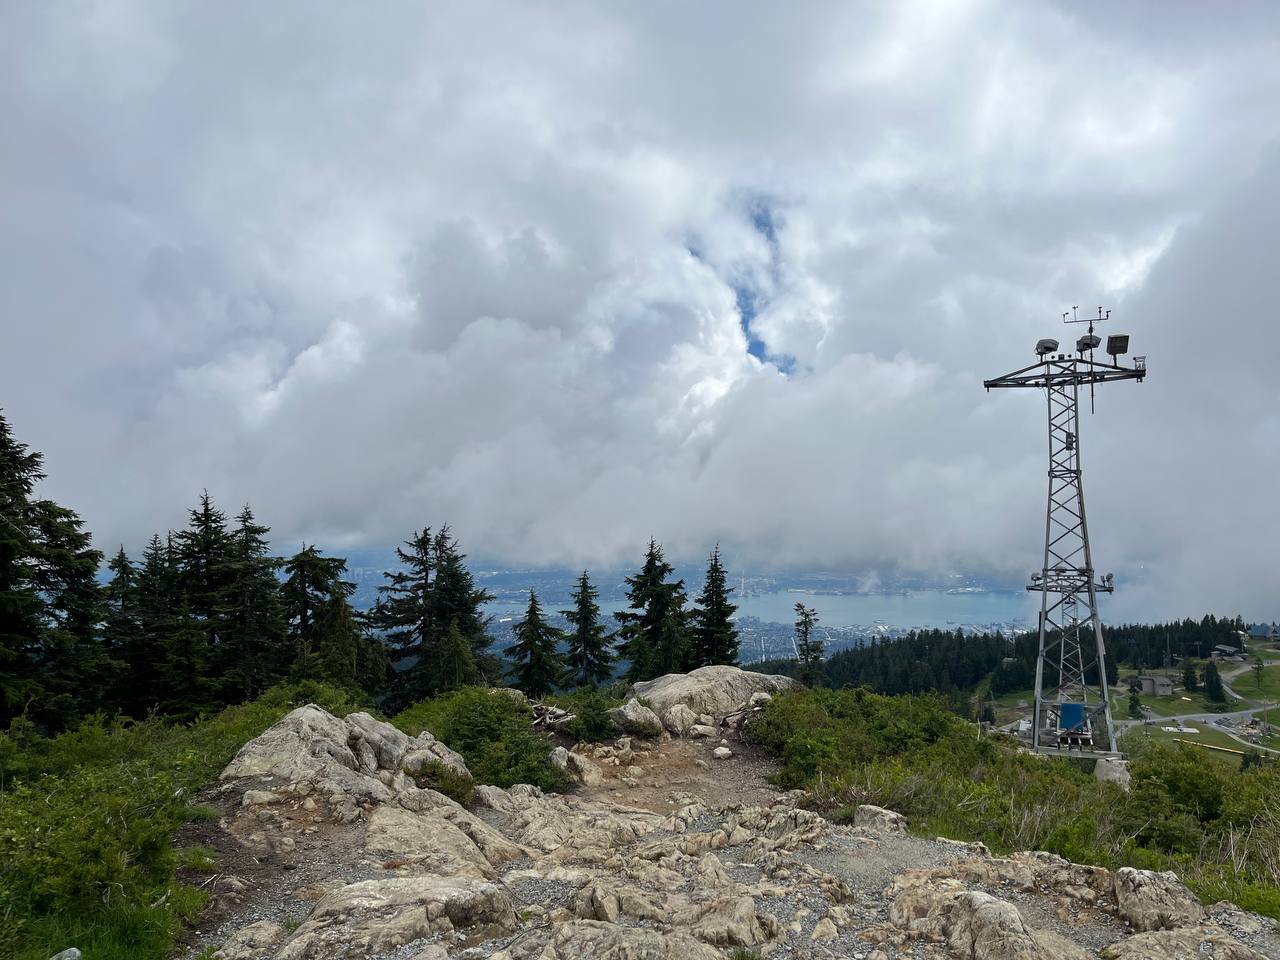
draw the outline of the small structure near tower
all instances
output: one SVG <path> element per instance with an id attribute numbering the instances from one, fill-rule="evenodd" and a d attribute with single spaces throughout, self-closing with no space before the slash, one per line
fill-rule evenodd
<path id="1" fill-rule="evenodd" d="M 1045 337 L 1036 344 L 1037 363 L 983 383 L 985 388 L 1038 388 L 1045 392 L 1048 409 L 1049 460 L 1044 561 L 1040 572 L 1032 574 L 1027 590 L 1042 593 L 1031 734 L 1033 749 L 1103 750 L 1117 752 L 1107 679 L 1105 647 L 1098 611 L 1097 594 L 1114 592 L 1113 575 L 1097 577 L 1090 548 L 1081 474 L 1079 405 L 1081 388 L 1088 386 L 1091 411 L 1095 385 L 1118 380 L 1143 380 L 1146 374 L 1145 356 L 1134 357 L 1132 367 L 1121 363 L 1129 348 L 1128 335 L 1110 335 L 1105 346 L 1110 362 L 1094 359 L 1101 340 L 1093 330 L 1111 314 L 1099 308 L 1097 317 L 1081 319 L 1063 314 L 1065 323 L 1088 323 L 1088 332 L 1077 340 L 1075 353 L 1060 352 L 1059 340 Z"/>

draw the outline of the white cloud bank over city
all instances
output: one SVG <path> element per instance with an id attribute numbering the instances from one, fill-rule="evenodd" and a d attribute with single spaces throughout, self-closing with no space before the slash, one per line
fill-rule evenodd
<path id="1" fill-rule="evenodd" d="M 843 4 L 175 4 L 6 4 L 0 14 L 0 403 L 19 437 L 47 454 L 47 493 L 80 510 L 106 549 L 179 524 L 203 487 L 232 510 L 247 500 L 285 545 L 306 538 L 332 550 L 393 543 L 418 526 L 450 521 L 469 552 L 519 563 L 635 563 L 651 534 L 677 556 L 696 558 L 720 540 L 734 564 L 1019 574 L 1037 565 L 1043 527 L 1045 413 L 1038 393 L 983 393 L 981 379 L 1022 366 L 1065 308 L 1107 306 L 1152 369 L 1148 382 L 1105 387 L 1082 438 L 1096 556 L 1126 584 L 1112 609 L 1150 619 L 1209 612 L 1280 616 L 1280 384 L 1275 300 L 1280 214 L 1280 11 L 1272 5 L 958 3 Z"/>

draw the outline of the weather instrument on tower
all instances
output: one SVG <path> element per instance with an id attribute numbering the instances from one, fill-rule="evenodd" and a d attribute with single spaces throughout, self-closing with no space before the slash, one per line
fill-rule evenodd
<path id="1" fill-rule="evenodd" d="M 985 388 L 1038 388 L 1044 390 L 1048 407 L 1049 460 L 1044 561 L 1040 572 L 1032 574 L 1027 590 L 1042 593 L 1032 732 L 1033 749 L 1080 749 L 1117 751 L 1107 680 L 1105 647 L 1098 610 L 1097 595 L 1115 590 L 1112 574 L 1097 578 L 1090 548 L 1081 474 L 1079 396 L 1082 387 L 1088 386 L 1091 412 L 1095 385 L 1120 380 L 1144 380 L 1147 358 L 1135 355 L 1132 367 L 1121 363 L 1129 348 L 1128 335 L 1110 335 L 1105 346 L 1109 362 L 1094 358 L 1101 341 L 1093 328 L 1110 317 L 1100 306 L 1097 317 L 1078 319 L 1076 309 L 1062 317 L 1067 324 L 1088 323 L 1088 333 L 1078 338 L 1075 353 L 1060 352 L 1057 339 L 1043 338 L 1035 345 L 1037 363 L 983 383 Z"/>

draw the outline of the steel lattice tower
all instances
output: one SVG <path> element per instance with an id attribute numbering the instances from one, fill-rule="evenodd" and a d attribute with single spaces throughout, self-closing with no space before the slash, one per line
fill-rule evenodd
<path id="1" fill-rule="evenodd" d="M 1039 388 L 1046 392 L 1048 413 L 1049 457 L 1044 563 L 1026 589 L 1042 594 L 1032 733 L 1033 750 L 1043 747 L 1095 748 L 1095 733 L 1100 721 L 1105 727 L 1106 750 L 1117 751 L 1107 682 L 1105 646 L 1098 609 L 1098 594 L 1113 592 L 1112 576 L 1097 578 L 1089 542 L 1081 472 L 1079 403 L 1081 387 L 1089 387 L 1091 404 L 1095 384 L 1119 380 L 1143 380 L 1146 372 L 1145 357 L 1135 357 L 1133 367 L 1120 366 L 1118 358 L 1128 352 L 1128 336 L 1109 336 L 1107 348 L 1111 363 L 1094 360 L 1094 351 L 1100 344 L 1093 325 L 1110 317 L 1099 308 L 1099 316 L 1085 320 L 1067 319 L 1067 323 L 1088 322 L 1088 334 L 1078 339 L 1075 354 L 1058 353 L 1058 340 L 1039 340 L 1036 364 L 984 382 L 985 388 Z M 1057 668 L 1057 683 L 1049 685 L 1051 696 L 1045 696 L 1046 662 Z M 1099 704 L 1091 703 L 1087 673 L 1094 667 Z"/>

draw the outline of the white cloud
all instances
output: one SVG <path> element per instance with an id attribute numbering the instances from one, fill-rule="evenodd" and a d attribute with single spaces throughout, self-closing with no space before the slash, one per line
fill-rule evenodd
<path id="1" fill-rule="evenodd" d="M 1144 17 L 1076 5 L 963 3 L 595 8 L 488 4 L 376 9 L 289 3 L 207 10 L 105 2 L 75 7 L 6 6 L 0 13 L 0 120 L 10 135 L 0 161 L 1 401 L 20 436 L 48 453 L 51 493 L 81 508 L 104 543 L 140 544 L 151 531 L 175 524 L 203 486 L 229 507 L 250 500 L 286 543 L 303 537 L 340 547 L 391 542 L 418 525 L 450 520 L 472 553 L 573 564 L 629 561 L 651 533 L 691 557 L 715 540 L 752 562 L 1020 572 L 1035 563 L 1043 439 L 1038 396 L 985 396 L 980 380 L 1021 364 L 1064 307 L 1106 300 L 1153 364 L 1149 383 L 1107 392 L 1086 431 L 1088 481 L 1101 563 L 1144 579 L 1121 608 L 1148 618 L 1220 610 L 1275 616 L 1260 531 L 1275 530 L 1276 396 L 1265 349 L 1278 165 L 1270 97 L 1280 73 L 1274 11 L 1251 7 L 1243 29 L 1225 29 L 1229 16 L 1151 6 Z M 1233 347 L 1206 349 L 1195 329 L 1209 316 Z"/>

